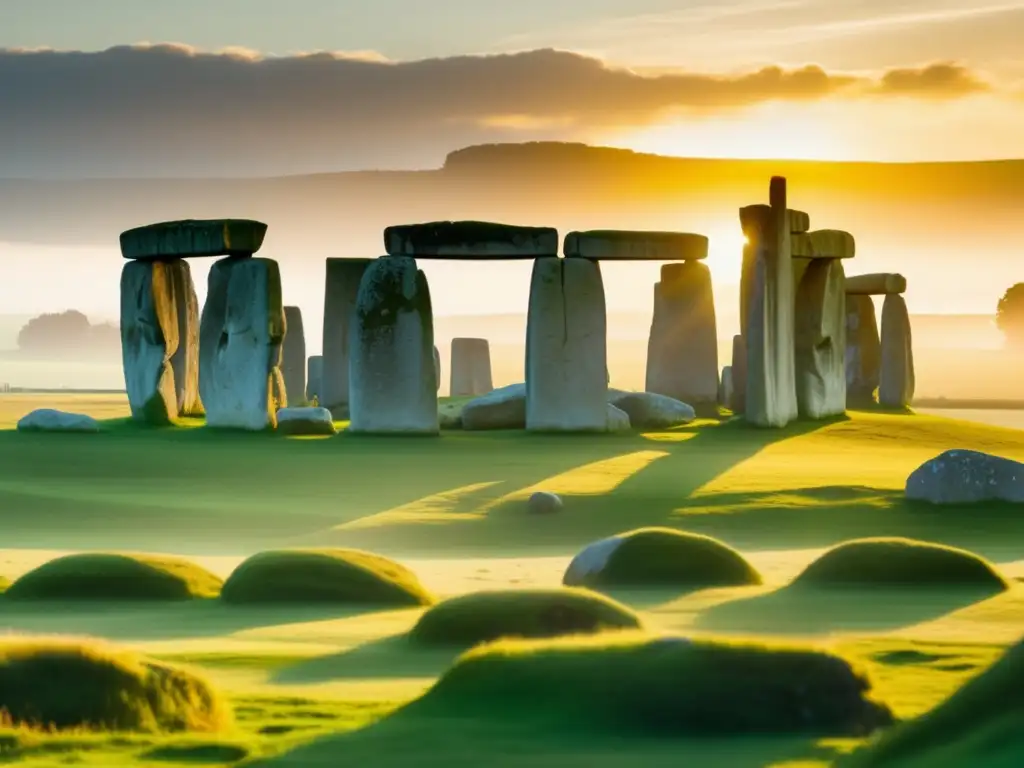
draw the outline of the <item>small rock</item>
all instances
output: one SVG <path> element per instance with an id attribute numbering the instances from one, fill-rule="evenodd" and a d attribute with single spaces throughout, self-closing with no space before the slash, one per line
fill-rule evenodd
<path id="1" fill-rule="evenodd" d="M 334 435 L 336 432 L 331 413 L 328 409 L 321 407 L 290 407 L 277 410 L 277 432 L 286 435 Z"/>
<path id="2" fill-rule="evenodd" d="M 528 512 L 535 514 L 550 514 L 556 512 L 561 511 L 563 507 L 562 499 L 556 494 L 548 492 L 538 491 L 531 495 L 528 504 Z"/>
<path id="3" fill-rule="evenodd" d="M 964 504 L 988 501 L 1001 501 L 1017 503 L 1024 503 L 1024 464 L 1016 461 L 971 450 L 949 450 L 924 463 L 909 476 L 906 483 L 905 494 L 908 499 L 922 500 L 937 504 Z"/>
<path id="4" fill-rule="evenodd" d="M 19 431 L 81 432 L 88 432 L 92 433 L 100 431 L 98 422 L 88 415 L 65 412 L 53 409 L 39 409 L 31 412 L 22 418 L 16 426 Z"/>
<path id="5" fill-rule="evenodd" d="M 631 421 L 628 414 L 614 405 L 609 403 L 607 407 L 608 413 L 608 431 L 614 433 L 629 432 L 632 428 Z"/>
<path id="6" fill-rule="evenodd" d="M 695 411 L 690 405 L 666 396 L 647 392 L 630 392 L 612 400 L 611 404 L 628 415 L 632 427 L 640 429 L 663 429 L 690 423 L 696 418 Z"/>

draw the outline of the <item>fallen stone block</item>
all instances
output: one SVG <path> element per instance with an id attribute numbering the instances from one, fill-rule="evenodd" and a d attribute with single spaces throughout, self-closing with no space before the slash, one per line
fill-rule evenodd
<path id="1" fill-rule="evenodd" d="M 974 504 L 991 501 L 999 501 L 1013 503 L 1024 503 L 1024 464 L 1005 458 L 971 450 L 949 450 L 926 462 L 909 475 L 905 487 L 905 494 L 908 499 L 925 501 L 938 505 Z"/>
<path id="2" fill-rule="evenodd" d="M 389 255 L 422 258 L 461 259 L 529 259 L 546 256 L 558 256 L 558 235 L 556 229 L 544 227 L 527 227 L 476 221 L 446 221 L 387 227 L 384 232 L 385 249 Z"/>
<path id="3" fill-rule="evenodd" d="M 95 433 L 101 431 L 98 422 L 88 415 L 71 413 L 53 409 L 37 409 L 22 417 L 17 424 L 17 430 L 25 432 L 68 432 Z"/>
<path id="4" fill-rule="evenodd" d="M 648 392 L 624 392 L 610 399 L 611 404 L 626 413 L 633 427 L 640 429 L 666 429 L 691 423 L 696 417 L 695 409 L 688 404 L 659 394 Z"/>
<path id="5" fill-rule="evenodd" d="M 878 295 L 901 294 L 906 292 L 907 282 L 905 277 L 896 273 L 878 273 L 853 276 L 846 278 L 846 294 L 851 295 L 864 295 L 869 296 Z"/>
<path id="6" fill-rule="evenodd" d="M 846 296 L 844 290 L 844 273 L 842 262 L 837 259 L 815 259 L 810 262 L 797 290 L 795 302 L 795 360 L 797 395 L 799 413 L 802 417 L 817 420 L 838 416 L 845 412 L 847 400 L 846 373 Z"/>
<path id="7" fill-rule="evenodd" d="M 909 407 L 913 400 L 916 384 L 911 325 L 906 303 L 901 295 L 891 293 L 885 297 L 882 310 L 881 337 L 881 357 L 878 394 L 879 404 L 887 408 L 901 409 Z"/>
<path id="8" fill-rule="evenodd" d="M 461 424 L 463 429 L 471 431 L 486 430 L 503 430 L 526 429 L 526 383 L 517 383 L 493 390 L 464 404 L 461 409 Z"/>
<path id="9" fill-rule="evenodd" d="M 630 431 L 632 428 L 631 420 L 628 414 L 614 405 L 610 403 L 607 406 L 607 431 L 611 433 L 622 433 Z"/>
<path id="10" fill-rule="evenodd" d="M 286 329 L 283 345 L 281 371 L 284 383 L 285 404 L 299 406 L 306 398 L 306 369 L 307 365 L 305 336 L 301 308 L 293 306 L 284 307 Z"/>
<path id="11" fill-rule="evenodd" d="M 802 234 L 793 234 L 792 239 L 792 256 L 796 258 L 817 259 L 846 259 L 853 258 L 856 253 L 855 239 L 850 233 L 838 230 L 819 230 Z"/>
<path id="12" fill-rule="evenodd" d="M 157 223 L 128 230 L 120 234 L 120 244 L 123 258 L 135 260 L 157 260 L 179 258 L 229 256 L 241 257 L 250 256 L 261 248 L 268 226 L 258 221 L 243 219 L 217 219 L 213 220 L 183 220 Z"/>
<path id="13" fill-rule="evenodd" d="M 597 260 L 613 260 L 636 261 L 648 260 L 663 261 L 682 261 L 707 259 L 709 240 L 704 235 L 674 232 L 596 230 L 580 232 L 570 232 L 564 239 L 563 253 L 568 258 L 585 258 Z"/>
<path id="14" fill-rule="evenodd" d="M 478 396 L 490 392 L 493 388 L 489 344 L 486 339 L 472 338 L 453 338 L 451 346 L 451 360 L 450 393 L 451 397 L 470 396 Z"/>
<path id="15" fill-rule="evenodd" d="M 323 365 L 319 394 L 319 404 L 329 409 L 336 418 L 349 418 L 349 408 L 350 338 L 359 286 L 365 271 L 374 259 L 351 259 L 329 258 L 326 262 L 326 275 L 322 349 Z"/>
<path id="16" fill-rule="evenodd" d="M 288 407 L 277 410 L 277 434 L 292 436 L 310 436 L 333 435 L 337 432 L 330 411 L 321 407 Z"/>

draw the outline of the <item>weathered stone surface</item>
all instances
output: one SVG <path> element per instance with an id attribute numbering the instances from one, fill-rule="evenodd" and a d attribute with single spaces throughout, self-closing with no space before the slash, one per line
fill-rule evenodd
<path id="1" fill-rule="evenodd" d="M 742 335 L 735 335 L 733 339 L 732 354 L 732 397 L 727 407 L 735 414 L 742 414 L 746 406 L 746 387 L 747 353 L 745 340 Z"/>
<path id="2" fill-rule="evenodd" d="M 435 390 L 440 391 L 442 372 L 440 354 L 436 346 L 434 346 L 432 354 L 434 378 L 435 382 Z"/>
<path id="3" fill-rule="evenodd" d="M 846 279 L 846 294 L 851 295 L 884 295 L 905 293 L 907 288 L 907 282 L 905 277 L 896 273 L 878 273 L 853 276 Z"/>
<path id="4" fill-rule="evenodd" d="M 879 384 L 880 375 L 881 351 L 880 340 L 874 304 L 869 295 L 846 294 L 846 321 L 847 341 L 845 365 L 847 386 L 847 405 L 853 407 L 874 404 L 874 394 Z"/>
<path id="5" fill-rule="evenodd" d="M 694 408 L 683 402 L 659 394 L 647 392 L 627 392 L 609 400 L 613 405 L 627 414 L 632 426 L 639 429 L 665 429 L 690 423 L 697 417 Z"/>
<path id="6" fill-rule="evenodd" d="M 208 427 L 255 430 L 276 426 L 277 390 L 281 388 L 280 366 L 285 327 L 279 264 L 269 259 L 229 258 L 215 262 L 209 273 L 207 297 L 200 324 L 200 390 Z"/>
<path id="7" fill-rule="evenodd" d="M 434 367 L 433 320 L 429 287 L 424 273 L 418 269 L 414 259 L 400 256 L 378 258 L 366 271 L 360 284 L 350 342 L 350 431 L 355 433 L 436 435 L 439 431 L 437 393 L 437 375 Z"/>
<path id="8" fill-rule="evenodd" d="M 322 390 L 323 362 L 323 356 L 309 356 L 307 363 L 307 373 L 306 396 L 307 402 L 313 402 L 315 401 L 319 404 L 322 400 L 321 394 Z"/>
<path id="9" fill-rule="evenodd" d="M 385 251 L 390 255 L 424 258 L 461 259 L 530 259 L 543 256 L 556 256 L 558 252 L 558 235 L 556 229 L 544 227 L 527 227 L 477 221 L 447 221 L 388 227 L 384 230 Z"/>
<path id="10" fill-rule="evenodd" d="M 796 258 L 817 259 L 844 259 L 853 258 L 856 254 L 855 240 L 852 234 L 838 230 L 818 230 L 802 234 L 793 234 L 792 239 L 792 256 Z"/>
<path id="11" fill-rule="evenodd" d="M 328 258 L 326 262 L 326 279 L 323 330 L 323 371 L 320 386 L 319 404 L 329 409 L 336 417 L 347 418 L 349 409 L 349 367 L 350 356 L 349 341 L 360 282 L 372 259 L 344 259 Z"/>
<path id="12" fill-rule="evenodd" d="M 573 558 L 563 578 L 563 585 L 568 586 L 583 586 L 594 583 L 591 578 L 604 570 L 609 560 L 624 540 L 622 536 L 613 536 L 589 544 Z"/>
<path id="13" fill-rule="evenodd" d="M 283 345 L 281 371 L 283 377 L 286 403 L 292 405 L 299 405 L 305 400 L 306 386 L 306 369 L 307 365 L 305 336 L 301 308 L 294 306 L 284 307 L 286 329 Z"/>
<path id="14" fill-rule="evenodd" d="M 699 410 L 716 410 L 718 394 L 718 348 L 716 318 L 710 271 L 703 263 L 689 261 L 662 270 L 663 280 L 656 287 L 655 309 L 649 339 L 645 390 L 688 403 Z"/>
<path id="15" fill-rule="evenodd" d="M 123 365 L 127 393 L 133 418 L 150 424 L 163 425 L 180 415 L 193 413 L 198 410 L 198 321 L 196 315 L 196 299 L 188 265 L 182 259 L 168 262 L 131 261 L 123 267 L 121 281 L 121 317 L 120 321 Z"/>
<path id="16" fill-rule="evenodd" d="M 321 407 L 288 407 L 277 410 L 277 433 L 285 435 L 299 435 L 303 436 L 316 435 L 334 435 L 336 431 L 330 411 Z"/>
<path id="17" fill-rule="evenodd" d="M 938 505 L 957 504 L 970 504 L 991 501 L 1001 501 L 1015 503 L 1024 503 L 1024 463 L 972 450 L 949 450 L 924 463 L 908 477 L 905 488 L 906 498 L 927 501 Z"/>
<path id="18" fill-rule="evenodd" d="M 526 428 L 532 431 L 607 431 L 607 404 L 606 313 L 604 288 L 598 262 L 584 259 L 539 258 L 534 262 L 528 312 L 526 351 Z"/>
<path id="19" fill-rule="evenodd" d="M 535 514 L 551 514 L 562 510 L 563 506 L 563 502 L 560 496 L 554 493 L 538 491 L 531 495 L 528 501 L 528 512 Z"/>
<path id="20" fill-rule="evenodd" d="M 747 354 L 745 419 L 755 426 L 780 428 L 797 417 L 794 348 L 794 302 L 792 273 L 790 219 L 786 207 L 786 183 L 784 178 L 772 177 L 770 193 L 771 206 L 770 215 L 755 216 L 756 221 L 744 227 L 751 247 L 757 251 L 756 265 L 749 310 L 749 320 L 745 335 Z"/>
<path id="21" fill-rule="evenodd" d="M 719 393 L 719 403 L 722 407 L 729 408 L 734 396 L 733 377 L 731 364 L 723 367 L 720 378 Z"/>
<path id="22" fill-rule="evenodd" d="M 462 429 L 467 430 L 493 430 L 526 429 L 526 397 L 527 387 L 525 383 L 518 383 L 496 389 L 465 404 L 461 411 Z"/>
<path id="23" fill-rule="evenodd" d="M 885 299 L 882 307 L 881 358 L 878 394 L 879 404 L 885 407 L 899 409 L 908 407 L 913 400 L 916 384 L 911 328 L 909 315 L 903 296 L 896 294 L 888 294 Z"/>
<path id="24" fill-rule="evenodd" d="M 450 395 L 454 397 L 467 396 L 478 396 L 490 392 L 493 388 L 489 344 L 486 339 L 472 338 L 453 338 L 451 346 L 450 373 Z"/>
<path id="25" fill-rule="evenodd" d="M 17 431 L 35 432 L 39 431 L 54 432 L 78 432 L 93 433 L 101 431 L 98 422 L 88 415 L 65 412 L 53 409 L 37 409 L 22 417 L 17 424 Z"/>
<path id="26" fill-rule="evenodd" d="M 820 419 L 841 415 L 845 412 L 847 396 L 845 363 L 846 353 L 846 296 L 844 290 L 844 272 L 842 262 L 837 259 L 816 259 L 810 262 L 797 290 L 795 309 L 795 360 L 797 395 L 799 414 L 805 418 Z"/>
<path id="27" fill-rule="evenodd" d="M 741 226 L 745 232 L 750 228 L 758 228 L 771 217 L 771 206 L 763 203 L 744 207 L 740 209 Z M 793 234 L 802 234 L 810 231 L 810 218 L 808 213 L 792 209 L 787 209 L 787 219 L 789 232 Z"/>
<path id="28" fill-rule="evenodd" d="M 119 235 L 123 258 L 137 260 L 156 260 L 193 257 L 235 256 L 250 256 L 262 247 L 268 225 L 258 221 L 242 219 L 218 219 L 214 220 L 185 220 L 157 223 L 128 230 Z"/>
<path id="29" fill-rule="evenodd" d="M 600 260 L 640 261 L 644 260 L 669 261 L 702 260 L 707 258 L 709 241 L 705 235 L 673 232 L 598 230 L 579 232 L 570 232 L 564 239 L 563 252 L 567 258 L 579 257 Z"/>
<path id="30" fill-rule="evenodd" d="M 629 415 L 624 411 L 610 403 L 607 406 L 607 431 L 611 433 L 621 433 L 630 431 L 632 427 L 631 421 Z"/>

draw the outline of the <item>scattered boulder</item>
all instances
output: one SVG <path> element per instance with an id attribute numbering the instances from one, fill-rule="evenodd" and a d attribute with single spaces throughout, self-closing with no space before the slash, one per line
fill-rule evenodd
<path id="1" fill-rule="evenodd" d="M 305 335 L 301 308 L 287 305 L 284 309 L 285 319 L 285 333 L 282 349 L 281 373 L 283 378 L 285 394 L 284 405 L 301 406 L 306 396 L 306 372 L 307 364 Z"/>
<path id="2" fill-rule="evenodd" d="M 365 272 L 360 286 L 350 344 L 350 404 L 351 416 L 350 431 L 356 433 L 437 435 L 439 431 L 437 400 L 437 375 L 434 367 L 433 322 L 430 292 L 426 277 L 418 268 L 414 259 L 400 256 L 378 258 Z"/>
<path id="3" fill-rule="evenodd" d="M 563 585 L 599 589 L 654 586 L 698 588 L 758 585 L 762 583 L 761 576 L 740 553 L 716 539 L 666 528 L 644 528 L 604 539 L 588 545 L 572 561 L 563 578 Z"/>
<path id="4" fill-rule="evenodd" d="M 846 323 L 847 341 L 845 363 L 847 386 L 847 404 L 853 407 L 874 404 L 875 390 L 879 387 L 881 356 L 881 346 L 873 299 L 869 296 L 846 293 Z"/>
<path id="5" fill-rule="evenodd" d="M 582 232 L 570 232 L 564 239 L 563 252 L 566 258 L 580 257 L 597 260 L 639 261 L 644 260 L 673 261 L 699 260 L 708 258 L 709 239 L 702 235 L 677 232 L 594 230 Z"/>
<path id="6" fill-rule="evenodd" d="M 888 408 L 901 409 L 906 408 L 912 403 L 916 385 L 911 326 L 908 312 L 905 301 L 901 295 L 891 294 L 884 299 L 882 313 L 881 358 L 878 393 L 879 404 Z"/>
<path id="7" fill-rule="evenodd" d="M 285 326 L 279 266 L 275 261 L 261 258 L 229 258 L 214 262 L 209 274 L 207 298 L 203 310 L 200 329 L 200 392 L 208 427 L 257 431 L 276 426 L 276 396 L 283 388 L 280 367 Z"/>
<path id="8" fill-rule="evenodd" d="M 894 273 L 880 273 L 878 274 L 867 274 L 848 277 L 846 281 L 846 294 L 851 295 L 889 295 L 906 293 L 907 283 L 905 276 Z"/>
<path id="9" fill-rule="evenodd" d="M 306 397 L 307 402 L 322 402 L 323 356 L 309 356 L 307 363 L 307 372 Z"/>
<path id="10" fill-rule="evenodd" d="M 940 505 L 973 504 L 990 501 L 1024 503 L 1024 464 L 1005 458 L 971 450 L 948 450 L 924 463 L 910 474 L 905 485 L 905 496 L 910 499 L 925 501 Z"/>
<path id="11" fill-rule="evenodd" d="M 277 411 L 277 432 L 282 435 L 295 436 L 333 435 L 337 432 L 331 412 L 327 409 L 322 407 L 286 407 Z"/>
<path id="12" fill-rule="evenodd" d="M 183 220 L 158 223 L 136 228 L 123 232 L 120 236 L 120 244 L 123 258 L 135 260 L 154 260 L 222 256 L 247 257 L 258 251 L 262 245 L 268 226 L 258 221 L 243 219 L 218 219 L 214 220 Z"/>
<path id="13" fill-rule="evenodd" d="M 605 432 L 607 428 L 607 380 L 605 295 L 599 263 L 585 259 L 563 259 L 548 257 L 534 260 L 528 315 L 526 349 L 526 428 L 531 431 L 552 432 Z"/>
<path id="14" fill-rule="evenodd" d="M 809 263 L 797 290 L 795 310 L 795 362 L 798 406 L 801 417 L 817 420 L 841 415 L 845 412 L 847 399 L 846 374 L 846 297 L 844 290 L 844 269 L 840 259 L 813 259 Z"/>
<path id="15" fill-rule="evenodd" d="M 454 338 L 451 345 L 451 368 L 450 395 L 454 397 L 483 395 L 493 390 L 489 344 L 486 339 L 472 338 Z"/>
<path id="16" fill-rule="evenodd" d="M 632 426 L 638 429 L 666 429 L 690 423 L 696 418 L 695 410 L 688 404 L 664 395 L 648 392 L 626 392 L 611 400 L 612 405 L 626 413 Z"/>
<path id="17" fill-rule="evenodd" d="M 17 430 L 25 432 L 71 432 L 94 433 L 100 431 L 99 423 L 89 415 L 70 413 L 52 409 L 37 409 L 22 417 L 17 424 Z"/>
<path id="18" fill-rule="evenodd" d="M 554 493 L 539 491 L 532 494 L 528 501 L 528 512 L 535 514 L 550 514 L 561 511 L 563 507 L 563 502 L 560 496 Z"/>
<path id="19" fill-rule="evenodd" d="M 318 404 L 327 408 L 338 418 L 349 418 L 349 408 L 350 338 L 360 281 L 373 259 L 352 259 L 330 258 L 326 260 L 326 279 L 323 328 L 323 359 Z"/>
<path id="20" fill-rule="evenodd" d="M 621 433 L 631 431 L 632 425 L 628 414 L 614 405 L 610 403 L 607 406 L 607 431 L 611 433 Z"/>
<path id="21" fill-rule="evenodd" d="M 462 428 L 466 430 L 503 430 L 526 429 L 526 384 L 520 383 L 509 385 L 493 390 L 487 394 L 472 400 L 462 406 L 461 411 Z"/>
<path id="22" fill-rule="evenodd" d="M 435 605 L 424 614 L 410 632 L 410 639 L 419 645 L 469 647 L 502 638 L 547 638 L 569 635 L 592 634 L 606 630 L 637 629 L 641 626 L 639 617 L 627 607 L 606 597 L 583 590 L 563 588 L 476 592 L 459 596 Z"/>
<path id="23" fill-rule="evenodd" d="M 387 227 L 384 232 L 385 249 L 389 255 L 422 258 L 467 259 L 530 259 L 538 257 L 558 256 L 558 235 L 555 229 L 543 227 L 527 227 L 476 221 L 447 221 Z"/>

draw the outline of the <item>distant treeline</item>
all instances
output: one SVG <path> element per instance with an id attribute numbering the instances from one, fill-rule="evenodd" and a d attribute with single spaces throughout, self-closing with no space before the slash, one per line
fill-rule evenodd
<path id="1" fill-rule="evenodd" d="M 119 352 L 121 343 L 120 330 L 116 325 L 109 323 L 92 324 L 84 313 L 76 310 L 67 310 L 59 313 L 46 313 L 30 319 L 18 333 L 17 344 L 19 352 L 24 355 L 39 358 L 59 358 L 89 356 L 104 356 Z"/>

